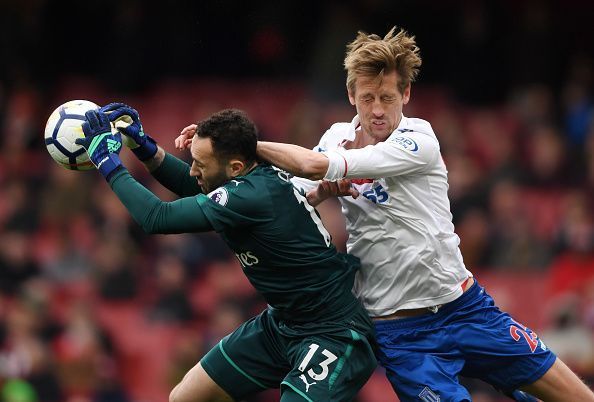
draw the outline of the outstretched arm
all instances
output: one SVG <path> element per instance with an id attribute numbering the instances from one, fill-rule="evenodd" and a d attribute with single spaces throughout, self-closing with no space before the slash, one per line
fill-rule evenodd
<path id="1" fill-rule="evenodd" d="M 134 108 L 122 103 L 111 103 L 102 107 L 99 111 L 107 115 L 109 119 L 123 136 L 123 143 L 127 145 L 153 176 L 166 188 L 181 197 L 195 195 L 201 192 L 201 188 L 194 179 L 189 176 L 190 167 L 187 163 L 165 152 L 149 134 L 145 133 L 138 113 Z"/>
<path id="2" fill-rule="evenodd" d="M 134 179 L 126 169 L 122 169 L 113 175 L 109 181 L 110 186 L 138 224 L 142 227 L 145 232 L 151 234 L 161 234 L 182 233 L 201 232 L 214 230 L 212 226 L 194 197 L 187 197 L 171 202 L 163 202 L 151 192 Z"/>
<path id="3" fill-rule="evenodd" d="M 317 180 L 324 178 L 328 169 L 329 164 L 328 159 L 324 154 L 307 149 L 296 145 L 280 143 L 259 141 L 257 147 L 258 156 L 272 164 L 296 176 Z"/>
<path id="4" fill-rule="evenodd" d="M 150 170 L 152 176 L 162 185 L 174 193 L 181 197 L 184 197 L 196 195 L 202 192 L 202 190 L 195 179 L 189 175 L 190 166 L 185 162 L 168 153 L 163 152 L 162 159 L 156 168 Z M 156 155 L 157 157 L 159 154 L 159 150 Z"/>
<path id="5" fill-rule="evenodd" d="M 326 155 L 292 144 L 259 141 L 257 148 L 258 156 L 272 164 L 296 176 L 313 180 L 319 180 L 324 178 L 329 166 L 329 161 Z M 334 181 L 322 180 L 313 188 L 306 192 L 306 197 L 309 204 L 315 207 L 325 200 L 331 197 L 350 196 L 356 199 L 359 195 L 357 190 L 351 187 L 350 180 L 343 179 Z"/>
<path id="6" fill-rule="evenodd" d="M 85 137 L 76 140 L 76 143 L 84 147 L 90 159 L 134 218 L 143 228 L 147 233 L 170 233 L 197 232 L 213 230 L 212 226 L 203 212 L 195 197 L 188 197 L 172 202 L 163 202 L 151 192 L 135 180 L 129 173 L 118 156 L 122 146 L 121 133 L 112 134 L 110 122 L 105 113 L 93 109 L 85 114 L 86 120 L 82 126 Z"/>
<path id="7" fill-rule="evenodd" d="M 296 145 L 267 142 L 258 142 L 258 155 L 272 164 L 297 176 L 313 179 L 337 180 L 347 178 L 376 178 L 396 176 L 407 174 L 423 172 L 440 157 L 438 141 L 432 136 L 415 132 L 410 132 L 407 137 L 395 137 L 379 143 L 355 149 L 339 149 L 322 152 L 315 152 Z"/>

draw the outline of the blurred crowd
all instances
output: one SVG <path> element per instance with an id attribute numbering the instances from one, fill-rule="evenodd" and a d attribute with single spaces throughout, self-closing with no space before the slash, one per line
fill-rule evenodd
<path id="1" fill-rule="evenodd" d="M 312 21 L 311 31 L 290 30 L 307 7 L 289 6 L 236 11 L 253 17 L 232 30 L 216 29 L 229 2 L 213 2 L 206 11 L 196 4 L 162 15 L 142 2 L 126 1 L 117 17 L 107 21 L 111 59 L 101 61 L 82 58 L 81 65 L 54 62 L 51 54 L 61 42 L 85 51 L 90 36 L 68 37 L 62 12 L 76 4 L 64 1 L 54 10 L 46 0 L 1 4 L 2 58 L 0 89 L 0 402 L 153 402 L 167 400 L 168 392 L 218 339 L 265 306 L 244 277 L 238 262 L 215 233 L 145 236 L 96 172 L 70 172 L 50 160 L 42 139 L 45 121 L 53 109 L 69 99 L 86 99 L 101 104 L 119 100 L 138 108 L 146 131 L 178 157 L 187 159 L 189 155 L 173 151 L 173 140 L 182 128 L 224 107 L 244 108 L 257 123 L 263 139 L 290 142 L 313 148 L 322 133 L 335 121 L 350 121 L 354 112 L 347 102 L 341 65 L 345 43 L 364 25 L 377 18 L 380 34 L 398 15 L 417 36 L 425 60 L 419 83 L 413 86 L 411 101 L 404 114 L 429 120 L 438 136 L 449 173 L 451 208 L 466 265 L 502 306 L 530 327 L 577 372 L 592 385 L 594 375 L 594 54 L 583 49 L 572 52 L 564 37 L 576 46 L 593 37 L 585 33 L 582 39 L 570 18 L 585 18 L 580 1 L 557 3 L 526 2 L 515 9 L 519 22 L 509 25 L 503 42 L 499 42 L 501 16 L 510 2 L 471 2 L 460 12 L 450 11 L 451 1 L 429 9 L 445 17 L 428 21 L 412 4 L 397 11 L 390 1 L 327 2 Z M 318 208 L 337 248 L 345 250 L 346 232 L 337 201 L 329 200 Z M 379 368 L 357 402 L 390 402 L 388 386 Z M 158 186 L 128 151 L 121 156 L 134 175 L 165 201 L 174 196 Z M 505 401 L 484 385 L 468 380 L 475 402 Z M 179 30 L 159 36 L 153 28 L 161 16 Z M 218 16 L 192 25 L 177 23 L 193 13 Z M 254 402 L 279 400 L 275 390 L 256 397 Z M 18 46 L 7 37 L 32 30 Z M 450 48 L 434 40 L 434 29 L 444 33 L 439 38 L 456 44 Z M 44 37 L 47 45 L 39 50 L 35 41 Z M 192 43 L 199 56 L 187 58 Z M 226 51 L 231 41 L 238 42 L 235 51 Z M 234 38 L 234 29 L 245 31 L 245 36 Z M 159 57 L 152 57 L 147 49 L 160 50 Z M 210 55 L 208 68 L 199 53 Z M 214 29 L 213 41 L 202 40 Z M 569 38 L 556 31 L 561 24 Z M 304 45 L 316 37 L 315 47 Z M 97 16 L 87 24 L 100 23 Z M 454 65 L 451 56 L 463 63 Z"/>

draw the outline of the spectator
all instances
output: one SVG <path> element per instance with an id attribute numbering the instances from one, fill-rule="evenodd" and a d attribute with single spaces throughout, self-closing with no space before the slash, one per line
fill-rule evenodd
<path id="1" fill-rule="evenodd" d="M 511 270 L 516 272 L 520 270 L 543 270 L 550 261 L 550 254 L 546 244 L 539 240 L 531 230 L 532 225 L 523 209 L 524 206 L 521 201 L 521 189 L 515 181 L 509 180 L 501 180 L 491 190 L 489 203 L 492 228 L 490 242 L 491 246 L 487 265 L 502 270 Z"/>
<path id="2" fill-rule="evenodd" d="M 102 235 L 98 242 L 92 257 L 94 263 L 93 270 L 97 278 L 95 282 L 99 295 L 106 300 L 129 300 L 135 297 L 137 293 L 137 279 L 134 272 L 134 265 L 136 252 L 129 241 L 127 237 L 122 237 Z"/>
<path id="3" fill-rule="evenodd" d="M 557 241 L 558 252 L 549 269 L 550 291 L 550 296 L 556 298 L 566 294 L 583 295 L 589 281 L 594 280 L 594 223 L 590 207 L 586 197 L 581 193 L 577 192 L 569 196 L 566 203 L 564 215 Z"/>
<path id="4" fill-rule="evenodd" d="M 552 312 L 552 321 L 550 327 L 539 334 L 546 344 L 551 348 L 569 365 L 581 376 L 587 375 L 591 376 L 594 372 L 594 338 L 591 329 L 586 326 L 581 318 L 579 297 L 571 296 L 566 298 L 562 302 L 557 299 L 556 305 Z"/>
<path id="5" fill-rule="evenodd" d="M 157 298 L 149 312 L 149 317 L 154 320 L 173 323 L 190 321 L 195 316 L 187 294 L 186 283 L 187 285 L 187 276 L 185 267 L 183 263 L 178 257 L 171 255 L 165 255 L 160 257 L 156 264 L 156 290 Z"/>

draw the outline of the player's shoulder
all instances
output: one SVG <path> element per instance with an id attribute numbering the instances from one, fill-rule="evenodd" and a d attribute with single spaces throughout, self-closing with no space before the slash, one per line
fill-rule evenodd
<path id="1" fill-rule="evenodd" d="M 430 123 L 426 120 L 412 117 L 406 117 L 402 116 L 402 120 L 394 132 L 388 137 L 388 141 L 395 142 L 401 142 L 400 139 L 405 138 L 412 139 L 416 141 L 420 141 L 429 145 L 432 144 L 439 146 L 439 144 Z"/>
<path id="2" fill-rule="evenodd" d="M 419 118 L 409 118 L 404 116 L 397 129 L 387 138 L 386 143 L 398 149 L 405 151 L 410 154 L 420 157 L 429 161 L 435 160 L 440 151 L 439 143 L 435 134 L 429 122 Z"/>
<path id="3" fill-rule="evenodd" d="M 411 135 L 423 135 L 428 136 L 432 138 L 436 138 L 434 131 L 430 123 L 423 119 L 419 118 L 407 117 L 403 116 L 401 122 L 398 127 L 396 131 L 398 133 L 411 133 Z"/>
<path id="4" fill-rule="evenodd" d="M 317 151 L 322 152 L 338 147 L 346 140 L 354 140 L 355 136 L 355 131 L 359 123 L 358 116 L 357 116 L 350 122 L 337 122 L 331 125 L 329 129 L 325 132 L 320 141 Z"/>
<path id="5" fill-rule="evenodd" d="M 220 205 L 232 207 L 234 204 L 241 203 L 245 205 L 249 204 L 260 205 L 267 192 L 267 182 L 272 174 L 272 170 L 269 165 L 259 165 L 251 172 L 244 176 L 239 176 L 230 180 L 223 185 L 208 193 L 207 196 L 210 200 Z"/>

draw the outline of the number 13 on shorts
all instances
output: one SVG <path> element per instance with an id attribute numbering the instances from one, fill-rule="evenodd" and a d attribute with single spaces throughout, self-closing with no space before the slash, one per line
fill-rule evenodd
<path id="1" fill-rule="evenodd" d="M 292 362 L 292 369 L 282 383 L 304 398 L 307 402 L 336 401 L 351 401 L 375 369 L 377 363 L 371 346 L 368 340 L 352 329 L 348 331 L 339 332 L 332 337 L 319 337 L 306 339 L 290 348 L 294 354 L 295 358 Z"/>
<path id="2" fill-rule="evenodd" d="M 322 381 L 328 376 L 329 370 L 329 365 L 337 360 L 337 356 L 331 352 L 326 349 L 321 350 L 321 354 L 327 358 L 318 364 L 322 370 L 316 374 L 313 367 L 306 371 L 305 371 L 308 365 L 313 357 L 319 349 L 319 345 L 315 343 L 309 344 L 309 350 L 308 352 L 298 367 L 298 370 L 305 373 L 314 380 L 318 381 Z"/>

